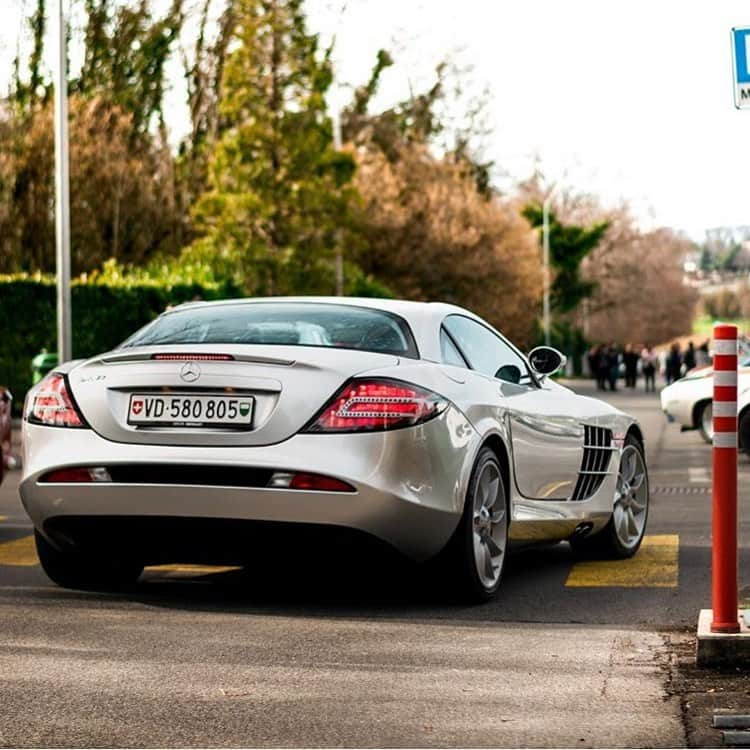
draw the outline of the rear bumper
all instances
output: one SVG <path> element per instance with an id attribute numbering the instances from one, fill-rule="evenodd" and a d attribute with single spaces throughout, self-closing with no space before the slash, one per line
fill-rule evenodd
<path id="1" fill-rule="evenodd" d="M 24 424 L 24 477 L 20 485 L 21 500 L 36 527 L 44 532 L 45 524 L 60 518 L 181 518 L 284 522 L 345 527 L 370 534 L 417 561 L 433 556 L 446 544 L 460 517 L 473 459 L 479 443 L 478 435 L 461 413 L 451 407 L 439 417 L 419 427 L 374 434 L 297 435 L 278 445 L 240 448 L 137 445 L 110 442 L 90 430 L 69 430 Z M 356 488 L 354 493 L 309 491 L 256 487 L 211 486 L 191 484 L 126 484 L 110 482 L 68 484 L 40 483 L 39 478 L 49 470 L 69 466 L 102 466 L 137 463 L 244 467 L 319 473 L 342 479 Z"/>

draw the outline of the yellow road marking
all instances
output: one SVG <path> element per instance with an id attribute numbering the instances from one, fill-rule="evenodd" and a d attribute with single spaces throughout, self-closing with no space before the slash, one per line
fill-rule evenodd
<path id="1" fill-rule="evenodd" d="M 22 538 L 0 543 L 0 566 L 35 566 L 39 564 L 33 536 L 22 537 Z M 166 577 L 193 577 L 211 575 L 241 569 L 235 566 L 213 566 L 177 564 L 147 567 L 146 570 L 155 572 Z"/>
<path id="2" fill-rule="evenodd" d="M 199 565 L 177 564 L 168 564 L 170 565 L 149 566 L 145 570 L 149 572 L 154 572 L 160 574 L 160 577 L 174 578 L 187 577 L 194 577 L 210 575 L 242 569 L 237 566 L 217 566 Z"/>
<path id="3" fill-rule="evenodd" d="M 0 543 L 0 566 L 34 566 L 39 564 L 33 536 L 28 536 L 8 542 Z"/>
<path id="4" fill-rule="evenodd" d="M 568 587 L 641 587 L 670 588 L 678 586 L 679 568 L 678 562 L 679 546 L 679 535 L 646 535 L 639 551 L 633 558 L 622 560 L 600 561 L 582 561 L 575 564 L 570 572 L 566 583 Z"/>
<path id="5" fill-rule="evenodd" d="M 638 553 L 632 558 L 626 560 L 604 561 L 582 561 L 575 564 L 570 572 L 566 583 L 568 587 L 646 587 L 666 588 L 677 587 L 679 571 L 678 563 L 679 535 L 646 535 Z M 0 566 L 34 566 L 39 564 L 32 535 L 0 544 Z M 153 566 L 146 569 L 169 578 L 206 576 L 241 569 L 236 566 L 176 565 Z"/>

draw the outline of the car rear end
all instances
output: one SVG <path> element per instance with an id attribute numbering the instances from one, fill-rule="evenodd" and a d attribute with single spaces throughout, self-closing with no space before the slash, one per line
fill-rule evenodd
<path id="1" fill-rule="evenodd" d="M 407 322 L 389 313 L 329 303 L 247 303 L 207 305 L 167 314 L 117 350 L 51 374 L 30 394 L 24 421 L 24 475 L 19 491 L 36 528 L 54 544 L 129 545 L 147 562 L 161 562 L 180 554 L 185 559 L 241 559 L 259 533 L 305 529 L 350 530 L 375 538 L 418 560 L 432 556 L 447 542 L 460 515 L 468 468 L 466 452 L 455 447 L 470 444 L 471 428 L 458 410 L 429 385 L 400 379 L 401 362 L 419 363 L 417 346 Z M 424 362 L 425 381 L 430 384 L 432 365 Z"/>

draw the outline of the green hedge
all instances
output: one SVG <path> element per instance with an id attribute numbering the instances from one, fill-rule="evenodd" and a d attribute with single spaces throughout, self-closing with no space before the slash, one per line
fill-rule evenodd
<path id="1" fill-rule="evenodd" d="M 230 283 L 187 283 L 165 284 L 146 280 L 108 279 L 78 279 L 72 283 L 73 353 L 75 358 L 86 357 L 111 349 L 140 327 L 151 320 L 168 306 L 195 299 L 214 299 L 241 296 L 240 291 Z M 14 395 L 16 413 L 20 411 L 25 393 L 31 384 L 31 359 L 43 348 L 56 351 L 56 291 L 53 277 L 19 275 L 0 277 L 0 383 L 9 387 Z"/>

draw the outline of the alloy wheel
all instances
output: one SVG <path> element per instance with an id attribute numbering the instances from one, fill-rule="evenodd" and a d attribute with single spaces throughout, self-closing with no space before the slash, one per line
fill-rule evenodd
<path id="1" fill-rule="evenodd" d="M 641 452 L 633 445 L 626 445 L 622 453 L 618 472 L 613 517 L 613 525 L 619 541 L 627 549 L 632 549 L 638 545 L 644 532 L 646 522 L 649 496 L 648 481 L 644 462 Z"/>
<path id="2" fill-rule="evenodd" d="M 507 534 L 507 517 L 504 494 L 502 490 L 502 479 L 497 465 L 493 462 L 486 462 L 474 486 L 474 495 L 472 499 L 473 515 L 473 524 L 472 529 L 474 556 L 477 574 L 483 586 L 488 590 L 495 587 L 502 572 Z"/>

